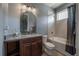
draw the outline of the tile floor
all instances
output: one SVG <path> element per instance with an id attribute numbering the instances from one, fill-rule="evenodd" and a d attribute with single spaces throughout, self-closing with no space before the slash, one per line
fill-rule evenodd
<path id="1" fill-rule="evenodd" d="M 55 50 L 53 52 L 51 51 L 53 53 L 47 52 L 48 53 L 45 52 L 41 55 L 44 56 L 64 56 L 64 55 Z"/>

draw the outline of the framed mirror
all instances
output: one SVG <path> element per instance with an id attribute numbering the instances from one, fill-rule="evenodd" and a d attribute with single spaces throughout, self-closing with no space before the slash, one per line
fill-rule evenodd
<path id="1" fill-rule="evenodd" d="M 23 12 L 25 13 L 21 13 L 20 20 L 20 30 L 21 34 L 29 34 L 36 33 L 36 19 L 35 15 L 31 12 Z"/>

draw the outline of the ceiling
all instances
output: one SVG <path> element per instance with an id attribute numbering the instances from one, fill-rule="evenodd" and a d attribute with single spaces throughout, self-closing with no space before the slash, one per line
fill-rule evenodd
<path id="1" fill-rule="evenodd" d="M 52 9 L 54 9 L 64 4 L 65 3 L 28 3 L 30 4 L 26 3 L 24 4 L 27 5 L 27 4 L 31 6 L 36 8 L 38 10 L 38 14 L 42 15 L 46 15 L 54 13 L 52 11 Z M 48 14 L 47 12 L 48 10 Z"/>
<path id="2" fill-rule="evenodd" d="M 54 9 L 55 8 L 59 7 L 61 5 L 65 3 L 46 3 L 44 4 Z"/>
<path id="3" fill-rule="evenodd" d="M 53 8 L 53 9 L 59 7 L 61 5 L 65 3 L 44 3 L 44 5 L 47 5 L 49 7 Z M 40 5 L 40 4 L 37 3 L 29 3 L 29 4 L 27 3 L 28 5 L 32 5 L 33 7 L 34 5 Z M 26 3 L 24 3 L 26 5 Z M 42 4 L 41 5 L 42 5 Z"/>

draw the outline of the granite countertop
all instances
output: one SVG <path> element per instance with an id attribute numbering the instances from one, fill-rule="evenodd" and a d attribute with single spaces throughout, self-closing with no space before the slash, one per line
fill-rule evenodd
<path id="1" fill-rule="evenodd" d="M 16 41 L 24 38 L 28 38 L 33 37 L 42 36 L 42 34 L 30 34 L 26 35 L 20 35 L 16 37 L 17 36 L 13 37 L 9 37 L 5 40 L 3 41 Z"/>

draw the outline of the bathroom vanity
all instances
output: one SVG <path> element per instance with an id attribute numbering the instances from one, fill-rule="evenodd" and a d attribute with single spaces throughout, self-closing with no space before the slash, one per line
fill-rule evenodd
<path id="1" fill-rule="evenodd" d="M 18 37 L 13 37 L 8 39 L 4 41 L 5 53 L 6 56 L 38 56 L 42 55 L 42 35 L 22 35 Z"/>
<path id="2" fill-rule="evenodd" d="M 18 56 L 40 56 L 42 54 L 42 35 L 39 34 L 36 34 L 36 33 L 46 34 L 47 31 L 46 30 L 47 29 L 47 26 L 46 25 L 42 27 L 43 29 L 39 32 L 41 24 L 40 26 L 38 24 L 40 24 L 41 23 L 42 24 L 41 22 L 43 21 L 40 22 L 40 23 L 38 23 L 39 21 L 37 21 L 37 14 L 34 14 L 33 12 L 31 12 L 32 10 L 30 11 L 25 10 L 25 12 L 23 11 L 24 9 L 20 9 L 20 8 L 18 8 L 18 6 L 14 4 L 8 4 L 8 10 L 11 11 L 8 14 L 9 17 L 7 18 L 8 21 L 7 22 L 5 21 L 5 24 L 4 24 L 4 49 L 5 49 L 5 54 L 6 56 L 16 56 L 17 54 Z M 24 6 L 25 5 L 26 6 L 26 4 L 21 4 L 21 6 Z M 17 13 L 17 10 L 21 13 Z M 34 8 L 32 7 L 32 9 Z M 18 9 L 16 10 L 16 8 Z M 14 10 L 16 10 L 16 12 Z M 11 12 L 13 12 L 12 14 Z M 10 15 L 12 16 L 10 17 Z M 17 17 L 17 16 L 19 16 Z M 19 35 L 19 34 L 21 34 Z M 28 4 L 27 4 L 28 5 Z M 34 7 L 35 8 L 35 7 Z M 19 10 L 20 9 L 20 10 Z M 12 17 L 12 18 L 11 18 Z M 47 23 L 46 23 L 47 24 Z M 46 28 L 45 28 L 46 27 Z M 8 37 L 8 38 L 7 38 Z M 6 39 L 6 40 L 5 40 Z"/>

